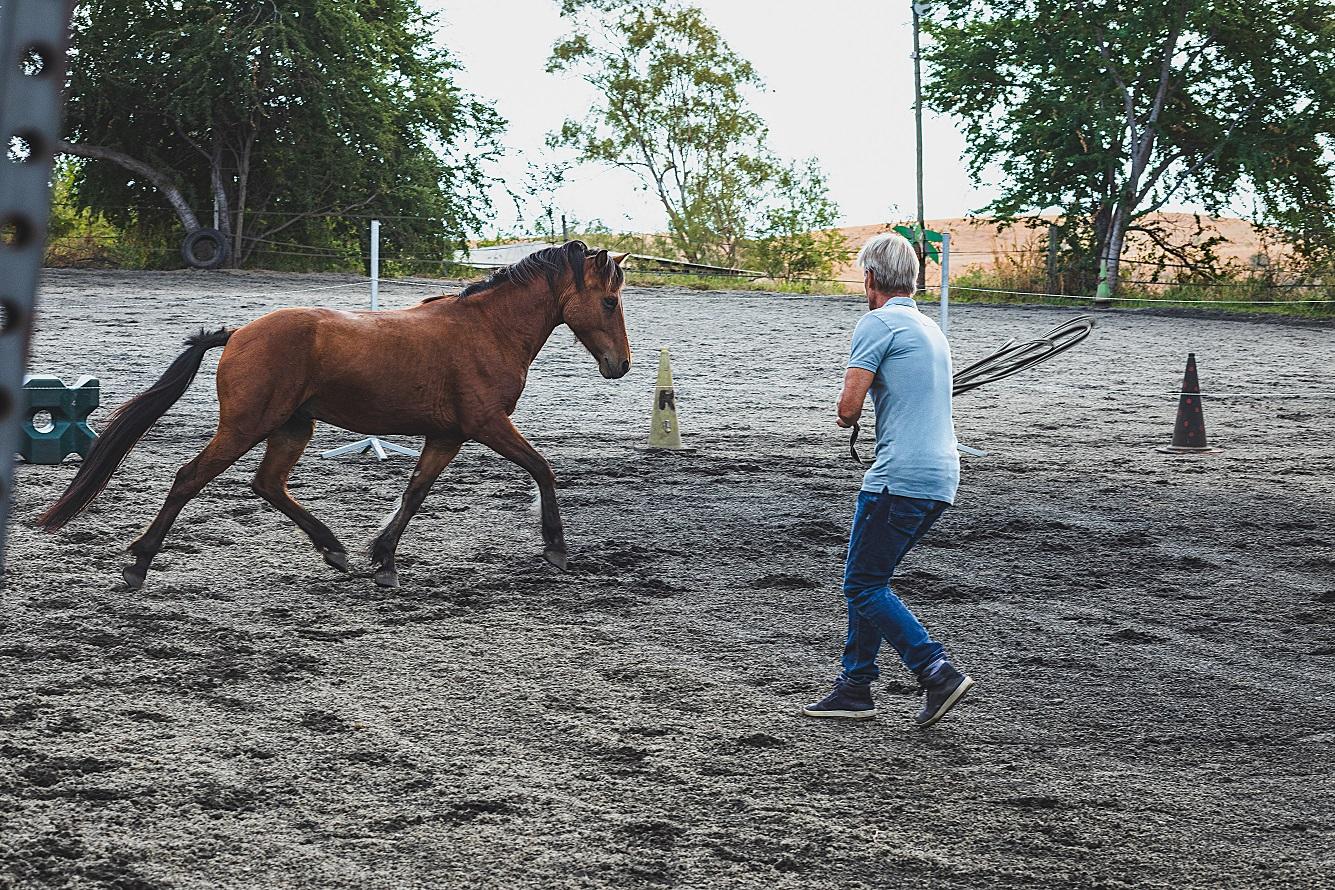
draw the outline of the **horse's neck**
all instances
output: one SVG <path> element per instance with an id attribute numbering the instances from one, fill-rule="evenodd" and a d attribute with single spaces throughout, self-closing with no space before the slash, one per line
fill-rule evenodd
<path id="1" fill-rule="evenodd" d="M 524 359 L 526 366 L 531 364 L 562 320 L 559 302 L 543 282 L 529 285 L 503 284 L 464 300 L 476 300 L 500 340 L 511 342 Z"/>

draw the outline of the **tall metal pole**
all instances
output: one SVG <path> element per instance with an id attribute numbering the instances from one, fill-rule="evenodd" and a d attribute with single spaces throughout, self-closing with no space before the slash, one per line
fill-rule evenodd
<path id="1" fill-rule="evenodd" d="M 72 3 L 47 0 L 5 0 L 0 5 L 0 140 L 0 208 L 0 588 L 3 584 L 5 530 L 13 484 L 13 463 L 22 421 L 22 383 L 34 321 L 38 278 L 42 263 L 49 218 L 53 147 L 60 138 L 60 91 L 65 78 L 65 60 Z"/>
<path id="2" fill-rule="evenodd" d="M 920 10 L 925 10 L 925 5 L 919 2 L 912 2 L 913 22 L 913 51 L 915 94 L 916 162 L 918 244 L 918 253 L 920 261 L 919 277 L 917 286 L 919 291 L 925 290 L 926 241 L 924 198 L 924 161 L 922 115 L 922 89 L 920 55 Z"/>

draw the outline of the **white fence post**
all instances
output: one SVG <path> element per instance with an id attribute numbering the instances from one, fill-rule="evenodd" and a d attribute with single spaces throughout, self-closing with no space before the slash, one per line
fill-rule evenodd
<path id="1" fill-rule="evenodd" d="M 371 220 L 370 228 L 370 306 L 373 311 L 378 310 L 379 262 L 379 248 L 380 226 L 379 220 Z"/>
<path id="2" fill-rule="evenodd" d="M 323 457 L 338 457 L 372 452 L 379 460 L 385 460 L 389 454 L 417 457 L 421 454 L 416 450 L 383 440 L 375 436 L 370 436 L 347 445 L 334 448 L 321 453 Z M 374 311 L 378 311 L 379 261 L 379 243 L 380 221 L 372 220 L 370 224 L 370 308 Z"/>
<path id="3" fill-rule="evenodd" d="M 950 233 L 942 233 L 941 265 L 940 304 L 940 326 L 943 332 L 948 338 L 949 332 L 949 270 L 950 248 Z"/>

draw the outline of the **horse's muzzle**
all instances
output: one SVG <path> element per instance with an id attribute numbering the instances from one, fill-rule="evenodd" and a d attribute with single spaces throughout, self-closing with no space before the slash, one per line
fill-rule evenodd
<path id="1" fill-rule="evenodd" d="M 598 361 L 601 374 L 608 379 L 618 379 L 624 376 L 628 373 L 630 366 L 630 361 L 627 359 L 623 359 L 618 362 L 614 359 L 606 357 L 601 357 Z"/>

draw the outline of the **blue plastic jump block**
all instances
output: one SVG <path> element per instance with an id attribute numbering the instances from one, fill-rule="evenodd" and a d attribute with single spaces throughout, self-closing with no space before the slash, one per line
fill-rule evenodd
<path id="1" fill-rule="evenodd" d="M 24 408 L 18 454 L 28 463 L 47 465 L 59 464 L 71 453 L 87 458 L 97 436 L 88 423 L 87 416 L 100 405 L 100 381 L 95 377 L 83 376 L 72 386 L 67 386 L 60 378 L 44 375 L 26 376 L 23 385 Z M 34 425 L 35 416 L 43 411 L 50 415 L 49 426 L 44 423 L 42 430 Z"/>

